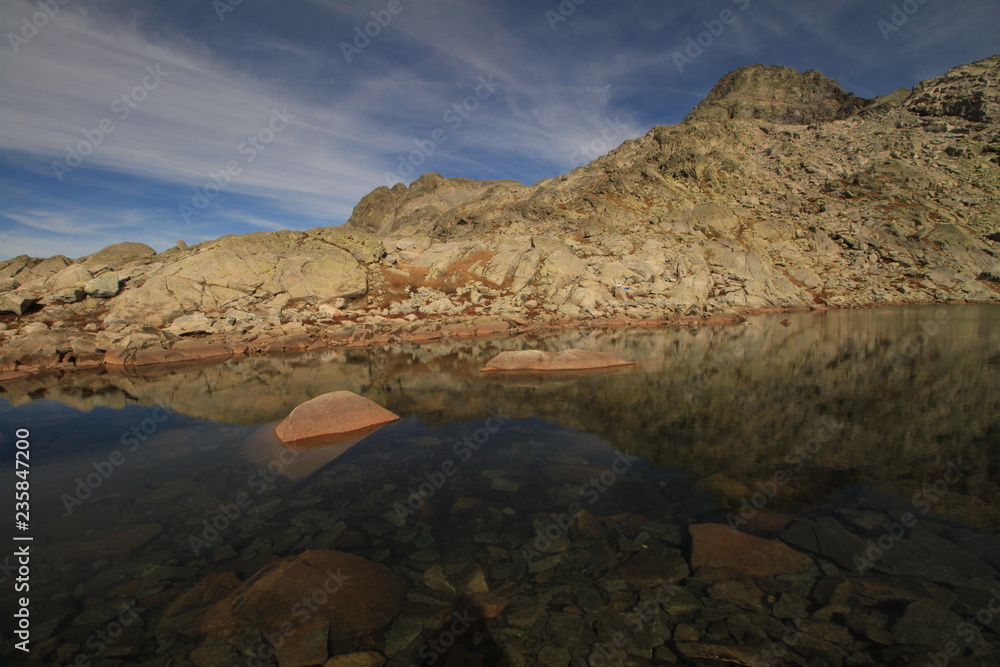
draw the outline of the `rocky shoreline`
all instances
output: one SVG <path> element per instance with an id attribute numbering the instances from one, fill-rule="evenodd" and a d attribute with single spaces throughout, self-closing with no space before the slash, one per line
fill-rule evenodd
<path id="1" fill-rule="evenodd" d="M 557 319 L 526 321 L 521 317 L 502 319 L 471 317 L 449 318 L 437 321 L 384 320 L 380 322 L 335 326 L 327 329 L 319 325 L 301 327 L 301 331 L 288 332 L 284 329 L 247 338 L 219 333 L 200 332 L 196 335 L 178 335 L 145 327 L 128 327 L 118 332 L 92 332 L 69 329 L 32 327 L 0 331 L 0 382 L 19 380 L 39 374 L 88 371 L 125 372 L 135 368 L 174 364 L 195 365 L 269 354 L 291 354 L 341 348 L 362 349 L 397 343 L 423 344 L 449 338 L 463 339 L 523 335 L 573 329 L 581 330 L 674 327 L 690 328 L 740 324 L 756 314 L 838 310 L 815 305 L 811 308 L 763 308 L 709 316 L 646 317 L 641 319 L 622 317 L 604 317 L 587 320 Z M 933 305 L 933 303 L 899 303 L 860 305 L 852 308 L 877 308 L 908 305 Z M 963 301 L 950 301 L 949 305 L 968 304 Z"/>

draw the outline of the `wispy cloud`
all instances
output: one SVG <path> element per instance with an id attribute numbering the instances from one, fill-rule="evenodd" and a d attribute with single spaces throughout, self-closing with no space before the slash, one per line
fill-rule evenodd
<path id="1" fill-rule="evenodd" d="M 408 181 L 426 171 L 480 178 L 511 178 L 528 183 L 566 171 L 654 125 L 679 121 L 725 71 L 754 61 L 820 69 L 862 94 L 910 84 L 895 81 L 985 55 L 995 44 L 991 28 L 1000 18 L 995 4 L 956 0 L 944 16 L 929 3 L 889 48 L 873 30 L 878 7 L 855 0 L 843 3 L 753 0 L 734 25 L 681 76 L 671 54 L 735 1 L 662 3 L 583 3 L 554 31 L 544 13 L 560 3 L 491 3 L 481 0 L 402 1 L 402 10 L 348 63 L 340 47 L 387 5 L 359 0 L 292 0 L 282 3 L 241 3 L 220 22 L 210 3 L 171 3 L 137 0 L 123 10 L 118 4 L 69 2 L 25 43 L 0 45 L 0 222 L 0 258 L 16 252 L 82 254 L 128 237 L 163 249 L 181 237 L 190 242 L 234 232 L 341 223 L 364 193 L 393 179 Z M 20 34 L 24 19 L 39 11 L 34 1 L 8 0 L 0 5 L 0 34 Z M 447 133 L 428 158 L 410 159 L 438 128 Z M 186 222 L 178 208 L 207 193 L 214 196 Z M 279 133 L 269 126 L 276 110 L 290 117 Z M 211 180 L 232 163 L 240 168 L 220 185 Z M 472 98 L 484 79 L 491 82 L 489 95 Z M 88 152 L 77 164 L 72 151 Z M 253 136 L 265 145 L 251 151 Z"/>

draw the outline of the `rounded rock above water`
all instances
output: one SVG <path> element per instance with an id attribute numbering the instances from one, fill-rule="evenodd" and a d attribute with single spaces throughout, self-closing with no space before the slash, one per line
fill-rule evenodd
<path id="1" fill-rule="evenodd" d="M 398 420 L 399 416 L 380 406 L 371 400 L 348 391 L 337 391 L 316 397 L 296 407 L 275 429 L 276 434 L 284 444 L 328 436 L 335 436 L 351 434 Z"/>

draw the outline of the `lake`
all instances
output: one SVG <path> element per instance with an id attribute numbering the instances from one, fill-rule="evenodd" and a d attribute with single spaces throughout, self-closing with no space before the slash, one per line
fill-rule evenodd
<path id="1" fill-rule="evenodd" d="M 0 385 L 0 441 L 4 487 L 13 490 L 19 428 L 30 432 L 30 526 L 16 531 L 13 502 L 5 502 L 4 524 L 30 541 L 31 655 L 20 652 L 4 627 L 4 663 L 129 665 L 316 664 L 346 649 L 376 651 L 333 664 L 384 664 L 513 665 L 975 665 L 1000 663 L 1000 307 L 956 305 L 758 315 L 741 324 L 698 328 L 568 330 L 493 339 L 468 339 L 370 349 L 335 349 L 293 356 L 235 359 L 215 364 L 34 377 Z M 315 628 L 322 609 L 302 620 L 278 603 L 269 622 L 291 622 L 284 636 L 256 627 L 205 634 L 206 610 L 265 566 L 309 550 L 336 550 L 378 563 L 399 578 L 406 592 L 386 626 L 362 639 L 335 638 L 334 626 Z M 365 395 L 402 418 L 358 440 L 299 450 L 282 448 L 272 428 L 301 402 L 338 389 Z M 504 349 L 608 351 L 637 363 L 619 370 L 551 375 L 479 373 L 487 360 Z M 11 554 L 0 572 L 4 608 L 16 612 L 16 558 Z M 322 603 L 352 613 L 368 604 L 363 591 Z"/>

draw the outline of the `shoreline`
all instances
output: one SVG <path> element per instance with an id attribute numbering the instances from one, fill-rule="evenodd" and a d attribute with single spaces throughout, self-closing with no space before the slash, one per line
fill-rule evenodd
<path id="1" fill-rule="evenodd" d="M 931 301 L 839 306 L 815 305 L 810 307 L 762 308 L 708 316 L 682 316 L 636 319 L 618 316 L 595 318 L 587 320 L 573 319 L 520 323 L 526 319 L 519 316 L 490 318 L 490 322 L 410 322 L 392 331 L 363 330 L 381 323 L 348 323 L 354 327 L 347 336 L 338 336 L 346 327 L 308 334 L 283 334 L 264 340 L 243 341 L 220 334 L 178 337 L 171 347 L 156 348 L 144 357 L 128 356 L 129 347 L 110 349 L 90 359 L 34 365 L 19 364 L 15 369 L 0 369 L 0 383 L 9 382 L 47 375 L 91 371 L 128 374 L 146 368 L 210 365 L 228 360 L 264 356 L 293 355 L 328 349 L 366 349 L 381 345 L 401 343 L 422 344 L 449 338 L 466 339 L 513 336 L 571 329 L 590 330 L 594 329 L 661 328 L 694 328 L 739 324 L 755 316 L 771 314 L 891 308 L 904 306 L 963 305 L 1000 305 L 994 301 Z M 44 333 L 64 334 L 69 338 L 95 334 L 78 330 L 48 329 Z M 123 332 L 122 337 L 128 340 L 131 332 Z M 138 353 L 152 348 L 139 348 Z"/>

